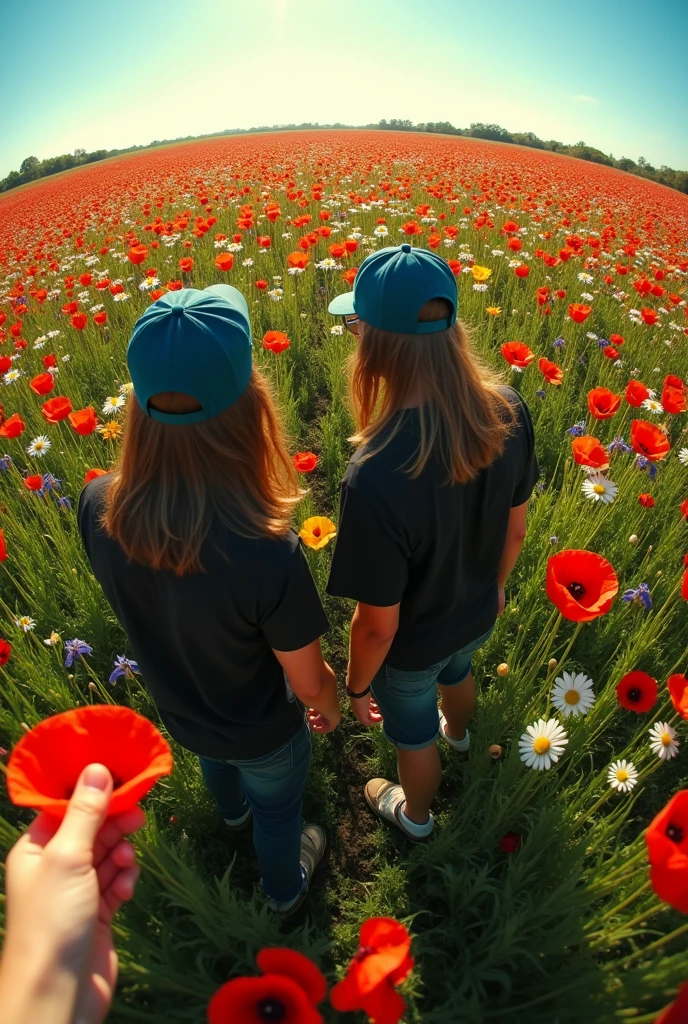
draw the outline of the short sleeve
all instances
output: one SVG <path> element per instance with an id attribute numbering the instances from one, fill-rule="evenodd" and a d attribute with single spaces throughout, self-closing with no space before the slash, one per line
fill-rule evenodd
<path id="1" fill-rule="evenodd" d="M 528 501 L 539 476 L 539 469 L 535 453 L 535 442 L 533 425 L 529 410 L 523 399 L 519 400 L 518 416 L 522 450 L 524 454 L 523 470 L 513 493 L 511 505 L 515 507 L 523 504 Z"/>
<path id="2" fill-rule="evenodd" d="M 273 585 L 270 598 L 261 609 L 260 628 L 267 642 L 274 651 L 294 651 L 306 646 L 323 635 L 330 628 L 304 553 L 295 537 L 283 569 L 276 581 L 273 573 Z"/>
<path id="3" fill-rule="evenodd" d="M 350 599 L 377 607 L 388 607 L 401 602 L 408 579 L 408 561 L 401 542 L 391 522 L 387 522 L 384 513 L 363 496 L 358 488 L 345 481 L 342 486 L 338 535 L 327 588 L 329 594 Z"/>

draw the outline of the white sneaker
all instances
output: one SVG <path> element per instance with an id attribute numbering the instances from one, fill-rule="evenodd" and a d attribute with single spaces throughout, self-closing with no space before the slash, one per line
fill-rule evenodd
<path id="1" fill-rule="evenodd" d="M 441 714 L 439 727 L 441 735 L 450 746 L 454 749 L 461 752 L 467 752 L 470 747 L 470 734 L 468 729 L 466 729 L 466 736 L 461 740 L 457 740 L 449 736 L 446 730 L 447 724 L 445 716 Z"/>
<path id="2" fill-rule="evenodd" d="M 369 781 L 364 788 L 365 797 L 372 810 L 380 817 L 390 822 L 400 829 L 410 840 L 417 841 L 427 838 L 432 834 L 434 827 L 434 816 L 430 814 L 426 823 L 422 825 L 415 822 L 408 818 L 404 812 L 405 796 L 401 786 L 380 778 L 376 778 Z"/>

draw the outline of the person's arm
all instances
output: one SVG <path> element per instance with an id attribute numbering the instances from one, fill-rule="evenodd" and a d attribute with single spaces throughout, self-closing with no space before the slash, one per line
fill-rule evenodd
<path id="1" fill-rule="evenodd" d="M 526 535 L 526 520 L 528 500 L 520 505 L 513 507 L 510 513 L 505 544 L 499 567 L 497 580 L 499 592 L 499 615 L 503 611 L 505 603 L 505 588 L 508 578 L 516 563 L 521 551 Z"/>
<path id="2" fill-rule="evenodd" d="M 322 655 L 320 640 L 319 639 L 298 650 L 286 652 L 273 649 L 275 655 L 282 666 L 292 689 L 297 698 L 309 708 L 308 721 L 313 731 L 323 734 L 331 731 L 339 724 L 341 717 L 335 674 Z"/>
<path id="3" fill-rule="evenodd" d="M 112 944 L 111 921 L 122 901 L 131 899 L 138 876 L 133 849 L 123 836 L 141 827 L 145 817 L 139 807 L 105 820 L 112 791 L 112 777 L 105 767 L 96 763 L 83 770 L 62 823 L 46 814 L 39 814 L 6 857 L 7 931 L 0 964 L 0 1004 L 3 1024 L 100 1024 L 109 1008 L 117 976 L 117 955 Z"/>
<path id="4" fill-rule="evenodd" d="M 377 607 L 359 602 L 353 615 L 350 631 L 349 660 L 347 674 L 347 688 L 354 693 L 360 693 L 368 688 L 386 658 L 398 629 L 400 604 L 384 607 Z M 382 720 L 370 694 L 360 697 L 350 697 L 351 709 L 361 724 L 368 726 L 377 724 Z"/>

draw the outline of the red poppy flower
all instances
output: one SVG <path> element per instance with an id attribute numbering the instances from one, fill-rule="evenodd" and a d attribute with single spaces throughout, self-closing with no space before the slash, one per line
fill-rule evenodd
<path id="1" fill-rule="evenodd" d="M 5 561 L 7 558 L 7 551 L 5 539 L 3 530 L 0 528 L 0 561 Z"/>
<path id="2" fill-rule="evenodd" d="M 351 286 L 352 286 L 358 271 L 358 267 L 352 267 L 343 272 L 341 276 L 344 281 Z"/>
<path id="3" fill-rule="evenodd" d="M 233 268 L 234 260 L 233 254 L 229 253 L 220 253 L 215 260 L 215 266 L 220 270 L 224 272 L 228 272 Z"/>
<path id="4" fill-rule="evenodd" d="M 516 852 L 520 846 L 521 842 L 521 837 L 517 834 L 513 832 L 508 832 L 502 837 L 500 839 L 498 844 L 502 851 L 509 854 Z"/>
<path id="5" fill-rule="evenodd" d="M 514 275 L 522 279 L 527 278 L 530 272 L 530 268 L 524 264 L 514 268 Z"/>
<path id="6" fill-rule="evenodd" d="M 620 346 L 624 344 L 624 339 L 622 335 L 616 334 L 611 334 L 609 338 L 609 342 L 613 345 Z"/>
<path id="7" fill-rule="evenodd" d="M 688 981 L 679 987 L 676 999 L 660 1013 L 660 1015 L 655 1019 L 654 1024 L 685 1024 L 688 1020 Z"/>
<path id="8" fill-rule="evenodd" d="M 234 979 L 226 984 L 213 996 L 208 1007 L 208 1024 L 263 1024 L 268 1020 L 282 1021 L 287 1024 L 321 1024 L 322 1016 L 314 1007 L 325 998 L 327 987 L 325 979 L 315 964 L 301 953 L 280 947 L 261 950 L 256 959 L 258 966 L 264 973 L 263 977 Z"/>
<path id="9" fill-rule="evenodd" d="M 93 319 L 96 324 L 100 325 L 104 325 L 107 321 L 107 313 L 104 311 L 99 311 L 94 315 Z"/>
<path id="10" fill-rule="evenodd" d="M 591 551 L 567 549 L 550 557 L 547 566 L 546 593 L 564 617 L 577 622 L 589 621 L 608 612 L 618 591 L 618 579 L 611 564 L 601 556 Z"/>
<path id="11" fill-rule="evenodd" d="M 411 939 L 404 926 L 390 918 L 371 918 L 361 927 L 359 948 L 350 965 L 345 978 L 335 986 L 331 993 L 330 1000 L 334 1009 L 340 1012 L 364 1010 L 375 1024 L 397 1024 L 405 1010 L 405 1003 L 394 987 L 405 979 L 413 967 L 413 959 L 410 955 Z"/>
<path id="12" fill-rule="evenodd" d="M 655 500 L 650 493 L 643 493 L 638 496 L 638 501 L 641 506 L 647 508 L 651 508 L 655 506 Z"/>
<path id="13" fill-rule="evenodd" d="M 300 269 L 305 269 L 310 261 L 306 252 L 297 252 L 295 251 L 287 256 L 288 267 Z"/>
<path id="14" fill-rule="evenodd" d="M 57 396 L 43 403 L 41 410 L 42 414 L 48 423 L 57 423 L 66 418 L 72 411 L 72 405 L 70 399 L 64 396 Z"/>
<path id="15" fill-rule="evenodd" d="M 641 310 L 641 316 L 644 322 L 649 325 L 653 325 L 657 323 L 658 319 L 658 313 L 654 309 L 650 308 L 643 307 Z"/>
<path id="16" fill-rule="evenodd" d="M 290 347 L 290 341 L 285 333 L 278 331 L 269 331 L 265 333 L 263 340 L 263 347 L 268 350 L 276 354 L 280 353 Z"/>
<path id="17" fill-rule="evenodd" d="M 589 435 L 585 435 L 572 440 L 572 452 L 574 460 L 579 465 L 599 470 L 608 468 L 610 461 L 609 453 L 596 437 Z"/>
<path id="18" fill-rule="evenodd" d="M 683 517 L 688 520 L 688 498 L 681 503 L 680 510 Z"/>
<path id="19" fill-rule="evenodd" d="M 338 259 L 342 257 L 346 253 L 346 249 L 343 243 L 332 243 L 328 248 L 329 253 L 334 259 Z"/>
<path id="20" fill-rule="evenodd" d="M 94 407 L 87 407 L 69 414 L 69 421 L 75 431 L 82 436 L 87 436 L 93 433 L 96 427 L 97 422 Z"/>
<path id="21" fill-rule="evenodd" d="M 657 681 L 647 673 L 640 671 L 633 671 L 626 674 L 619 682 L 616 687 L 617 698 L 622 707 L 627 710 L 641 713 L 649 711 L 656 703 L 658 691 Z"/>
<path id="22" fill-rule="evenodd" d="M 27 488 L 32 491 L 40 491 L 43 485 L 43 480 L 41 475 L 31 475 L 24 478 L 24 483 Z"/>
<path id="23" fill-rule="evenodd" d="M 114 787 L 107 815 L 114 815 L 134 807 L 160 777 L 171 773 L 174 761 L 169 745 L 152 722 L 128 708 L 115 705 L 88 705 L 44 719 L 20 739 L 12 751 L 7 770 L 7 790 L 14 805 L 46 811 L 58 818 L 63 817 L 75 785 L 84 767 L 95 762 L 104 764 L 112 774 Z"/>
<path id="24" fill-rule="evenodd" d="M 0 638 L 0 667 L 8 663 L 10 657 L 12 648 L 10 643 L 3 638 Z"/>
<path id="25" fill-rule="evenodd" d="M 673 706 L 676 711 L 683 719 L 688 720 L 688 679 L 685 675 L 679 674 L 675 674 L 670 676 L 667 682 L 667 686 Z"/>
<path id="26" fill-rule="evenodd" d="M 11 357 L 7 356 L 0 356 L 0 373 L 5 373 L 9 371 L 12 367 L 13 361 Z"/>
<path id="27" fill-rule="evenodd" d="M 78 302 L 73 301 L 64 305 L 61 309 L 62 313 L 70 316 L 78 311 Z"/>
<path id="28" fill-rule="evenodd" d="M 149 254 L 148 248 L 142 244 L 138 243 L 131 246 L 128 252 L 128 258 L 131 263 L 135 265 L 140 265 L 146 260 Z"/>
<path id="29" fill-rule="evenodd" d="M 70 322 L 73 327 L 78 330 L 83 330 L 86 326 L 88 319 L 85 313 L 81 312 L 76 312 L 71 318 Z"/>
<path id="30" fill-rule="evenodd" d="M 641 382 L 636 380 L 631 380 L 628 384 L 626 389 L 625 396 L 627 403 L 633 407 L 640 407 L 644 401 L 648 398 L 650 393 L 648 388 Z"/>
<path id="31" fill-rule="evenodd" d="M 650 879 L 654 892 L 659 898 L 684 914 L 688 913 L 688 789 L 683 789 L 676 793 L 661 812 L 655 817 L 648 827 L 645 834 L 650 866 Z"/>
<path id="32" fill-rule="evenodd" d="M 42 362 L 45 368 L 47 369 L 56 367 L 57 363 L 56 357 L 52 354 L 47 354 L 42 358 Z"/>
<path id="33" fill-rule="evenodd" d="M 632 420 L 630 438 L 632 447 L 636 453 L 646 458 L 651 462 L 656 462 L 661 460 L 669 453 L 671 446 L 666 434 L 657 426 L 645 420 Z"/>
<path id="34" fill-rule="evenodd" d="M 611 418 L 618 410 L 621 402 L 621 398 L 606 387 L 598 387 L 593 389 L 588 393 L 587 400 L 588 408 L 590 412 L 596 419 L 601 420 Z"/>
<path id="35" fill-rule="evenodd" d="M 194 265 L 194 261 L 192 257 L 182 257 L 179 261 L 179 267 L 183 273 L 190 273 L 192 270 Z"/>
<path id="36" fill-rule="evenodd" d="M 315 469 L 318 462 L 318 456 L 311 452 L 300 452 L 293 456 L 293 464 L 295 469 L 299 472 L 304 473 L 308 473 Z"/>
<path id="37" fill-rule="evenodd" d="M 592 307 L 584 304 L 577 303 L 569 304 L 568 313 L 572 320 L 577 323 L 583 323 L 588 317 L 592 311 Z"/>
<path id="38" fill-rule="evenodd" d="M 19 414 L 15 413 L 6 420 L 0 427 L 0 437 L 11 439 L 19 437 L 25 429 L 25 425 Z"/>
<path id="39" fill-rule="evenodd" d="M 88 471 L 85 475 L 84 480 L 84 485 L 101 476 L 106 474 L 109 471 L 97 468 L 93 468 Z"/>
<path id="40" fill-rule="evenodd" d="M 564 375 L 564 371 L 555 363 L 543 357 L 538 362 L 540 370 L 548 383 L 557 386 L 562 383 Z"/>
<path id="41" fill-rule="evenodd" d="M 603 350 L 603 354 L 606 358 L 615 360 L 619 358 L 619 352 L 615 347 L 611 346 L 606 346 Z"/>
<path id="42" fill-rule="evenodd" d="M 678 414 L 686 411 L 688 407 L 688 402 L 685 391 L 670 385 L 665 382 L 661 396 L 661 403 L 666 413 L 673 414 Z"/>
<path id="43" fill-rule="evenodd" d="M 683 575 L 682 581 L 681 596 L 684 600 L 688 601 L 688 569 L 686 569 Z"/>
<path id="44" fill-rule="evenodd" d="M 508 363 L 513 366 L 524 368 L 530 364 L 534 358 L 534 353 L 526 344 L 519 341 L 513 341 L 502 344 L 500 351 Z"/>
<path id="45" fill-rule="evenodd" d="M 89 273 L 85 273 L 79 276 L 79 280 L 80 284 L 84 287 L 88 287 L 92 282 L 92 275 Z"/>
<path id="46" fill-rule="evenodd" d="M 31 389 L 37 394 L 43 396 L 49 393 L 55 387 L 55 381 L 53 375 L 47 372 L 45 372 L 33 378 L 30 383 Z"/>

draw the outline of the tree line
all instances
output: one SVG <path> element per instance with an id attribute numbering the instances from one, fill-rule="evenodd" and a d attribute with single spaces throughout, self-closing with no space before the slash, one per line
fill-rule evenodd
<path id="1" fill-rule="evenodd" d="M 299 124 L 286 124 L 230 129 L 199 138 L 211 138 L 233 135 L 295 130 L 349 129 L 354 128 L 432 133 L 462 136 L 520 145 L 563 154 L 616 168 L 657 182 L 688 195 L 688 171 L 676 170 L 665 165 L 656 168 L 641 155 L 636 161 L 628 157 L 616 158 L 582 141 L 571 145 L 554 140 L 543 140 L 531 132 L 512 132 L 496 124 L 472 123 L 468 129 L 458 128 L 446 121 L 413 124 L 409 119 L 383 119 L 376 123 L 354 126 L 339 123 L 325 124 L 306 122 Z M 106 158 L 177 142 L 190 141 L 200 137 L 187 136 L 180 138 L 154 141 L 149 144 L 109 150 L 101 149 L 90 152 L 78 148 L 72 153 L 40 160 L 33 155 L 24 159 L 18 171 L 12 170 L 4 179 L 0 179 L 0 193 L 43 177 Z"/>

